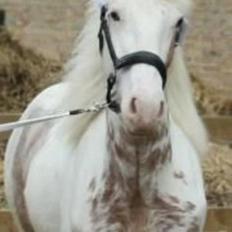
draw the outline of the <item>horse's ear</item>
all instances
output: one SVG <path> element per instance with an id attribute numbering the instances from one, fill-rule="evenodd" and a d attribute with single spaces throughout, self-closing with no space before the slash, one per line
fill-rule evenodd
<path id="1" fill-rule="evenodd" d="M 103 8 L 101 7 L 107 4 L 107 0 L 92 0 L 98 7 Z"/>

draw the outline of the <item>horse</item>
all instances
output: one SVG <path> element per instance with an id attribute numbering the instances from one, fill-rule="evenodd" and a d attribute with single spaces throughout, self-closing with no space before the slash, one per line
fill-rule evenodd
<path id="1" fill-rule="evenodd" d="M 191 85 L 184 59 L 183 44 L 186 29 L 191 15 L 192 3 L 188 0 L 89 0 L 86 23 L 76 42 L 71 56 L 64 69 L 64 78 L 58 83 L 44 90 L 29 104 L 21 119 L 28 119 L 78 107 L 85 107 L 93 101 L 107 99 L 107 108 L 99 112 L 39 124 L 15 130 L 8 143 L 5 160 L 5 179 L 7 200 L 21 231 L 28 232 L 124 232 L 152 232 L 196 232 L 203 231 L 207 207 L 202 174 L 201 163 L 207 151 L 207 133 L 200 117 L 197 112 L 192 95 Z"/>

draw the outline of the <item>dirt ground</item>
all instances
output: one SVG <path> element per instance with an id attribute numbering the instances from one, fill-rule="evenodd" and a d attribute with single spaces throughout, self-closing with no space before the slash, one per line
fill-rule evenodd
<path id="1" fill-rule="evenodd" d="M 209 206 L 214 207 L 232 207 L 232 147 L 229 145 L 216 144 L 210 143 L 210 149 L 209 154 L 203 164 L 203 167 L 205 183 L 206 193 Z"/>
<path id="2" fill-rule="evenodd" d="M 46 59 L 41 55 L 36 54 L 31 50 L 23 47 L 15 40 L 13 40 L 9 32 L 4 29 L 0 29 L 0 112 L 19 112 L 23 111 L 28 104 L 35 95 L 49 85 L 56 82 L 57 74 L 61 69 L 60 63 L 50 59 Z"/>

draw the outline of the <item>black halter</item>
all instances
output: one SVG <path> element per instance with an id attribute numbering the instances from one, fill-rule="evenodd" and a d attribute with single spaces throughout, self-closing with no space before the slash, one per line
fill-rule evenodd
<path id="1" fill-rule="evenodd" d="M 101 22 L 100 29 L 98 37 L 99 37 L 99 45 L 100 53 L 102 53 L 104 45 L 104 37 L 113 63 L 114 69 L 114 73 L 110 74 L 108 81 L 106 100 L 109 105 L 109 108 L 116 112 L 120 112 L 120 108 L 118 104 L 114 101 L 112 101 L 111 97 L 111 93 L 114 85 L 116 81 L 116 71 L 126 67 L 129 67 L 141 63 L 150 65 L 156 68 L 162 78 L 163 83 L 163 87 L 164 89 L 166 83 L 167 77 L 167 70 L 166 66 L 159 56 L 153 53 L 146 51 L 140 51 L 129 54 L 124 56 L 120 58 L 117 57 L 112 41 L 110 31 L 107 22 L 106 17 L 107 9 L 104 5 L 101 10 Z M 179 34 L 178 37 L 176 34 L 176 40 L 180 39 L 179 38 Z"/>

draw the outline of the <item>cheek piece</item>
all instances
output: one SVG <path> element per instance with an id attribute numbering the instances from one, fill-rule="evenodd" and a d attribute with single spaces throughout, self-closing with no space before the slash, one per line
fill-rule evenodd
<path id="1" fill-rule="evenodd" d="M 117 71 L 121 69 L 130 67 L 137 64 L 147 64 L 153 66 L 159 73 L 162 79 L 162 86 L 164 90 L 167 78 L 167 67 L 159 56 L 151 52 L 147 51 L 140 51 L 129 54 L 124 56 L 120 58 L 117 57 L 113 44 L 109 28 L 106 17 L 107 9 L 105 5 L 101 9 L 101 14 L 100 18 L 101 22 L 98 36 L 99 40 L 99 50 L 102 55 L 105 41 L 106 42 L 108 49 L 113 65 L 114 69 L 114 73 L 110 74 L 107 81 L 107 89 L 106 100 L 110 109 L 116 113 L 120 113 L 120 107 L 118 103 L 111 98 L 112 94 L 112 90 L 116 82 L 117 76 Z M 180 33 L 181 30 L 176 30 L 176 33 L 172 42 L 171 49 L 169 50 L 173 50 L 179 43 Z M 173 51 L 171 52 L 173 55 Z"/>

